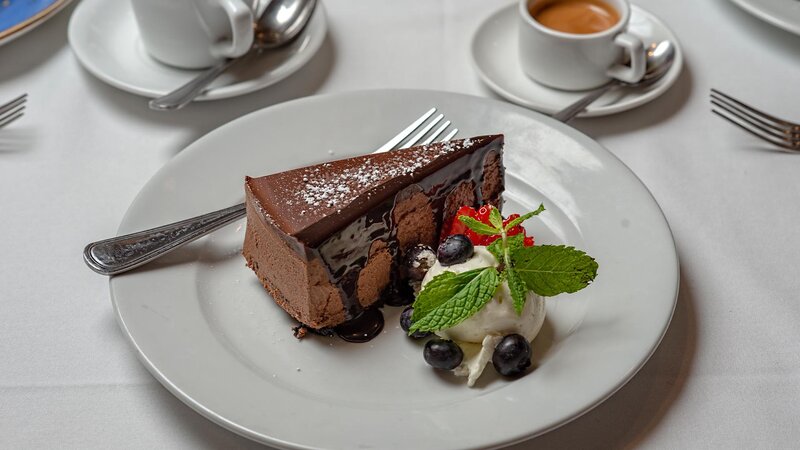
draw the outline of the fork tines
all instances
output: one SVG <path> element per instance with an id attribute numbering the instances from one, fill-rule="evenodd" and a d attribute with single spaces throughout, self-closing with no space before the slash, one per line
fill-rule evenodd
<path id="1" fill-rule="evenodd" d="M 444 119 L 444 114 L 439 114 L 431 120 L 427 120 L 438 110 L 434 107 L 429 110 L 413 122 L 406 128 L 376 151 L 376 153 L 384 152 L 394 149 L 402 149 L 410 147 L 416 144 L 425 145 L 429 144 L 439 137 L 451 124 L 451 121 L 447 120 L 442 123 L 435 130 L 431 132 L 432 129 Z M 449 141 L 458 133 L 458 128 L 454 128 L 444 136 L 439 142 Z M 408 136 L 418 130 L 419 131 L 408 139 Z"/>
<path id="2" fill-rule="evenodd" d="M 712 108 L 712 112 L 749 133 L 773 145 L 789 150 L 800 151 L 800 124 L 787 121 L 752 107 L 730 96 L 715 89 L 711 89 L 711 104 L 718 109 Z"/>
<path id="3" fill-rule="evenodd" d="M 7 103 L 0 105 L 0 128 L 4 127 L 19 118 L 24 114 L 25 106 L 27 99 L 27 92 Z"/>

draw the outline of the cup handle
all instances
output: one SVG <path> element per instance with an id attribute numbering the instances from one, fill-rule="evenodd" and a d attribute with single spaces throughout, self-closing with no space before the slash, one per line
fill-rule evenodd
<path id="1" fill-rule="evenodd" d="M 643 43 L 639 38 L 627 33 L 621 33 L 615 37 L 614 43 L 622 48 L 627 50 L 630 57 L 630 66 L 617 64 L 608 69 L 607 74 L 609 76 L 627 83 L 635 83 L 641 80 L 645 72 L 645 51 Z"/>
<path id="2" fill-rule="evenodd" d="M 251 47 L 254 39 L 253 18 L 252 10 L 241 0 L 222 0 L 218 3 L 225 11 L 228 17 L 231 28 L 231 40 L 218 42 L 213 45 L 210 52 L 216 57 L 234 58 L 244 55 Z"/>

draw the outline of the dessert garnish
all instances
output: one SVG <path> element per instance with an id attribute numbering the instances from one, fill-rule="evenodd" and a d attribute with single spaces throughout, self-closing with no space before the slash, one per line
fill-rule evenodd
<path id="1" fill-rule="evenodd" d="M 466 223 L 458 218 L 464 216 L 474 219 L 486 225 L 491 225 L 489 218 L 492 209 L 490 205 L 486 205 L 476 210 L 468 206 L 463 206 L 459 209 L 451 222 L 444 230 L 442 238 L 453 235 L 460 234 L 467 236 L 474 245 L 488 245 L 501 237 L 500 233 L 487 235 L 476 232 L 469 228 Z M 520 234 L 525 235 L 525 230 L 520 223 L 507 229 L 506 236 L 514 236 Z M 504 220 L 503 225 L 504 226 L 519 218 L 520 214 L 511 214 Z M 525 246 L 534 246 L 534 238 L 531 236 L 525 236 L 523 242 Z"/>
<path id="2" fill-rule="evenodd" d="M 553 296 L 562 293 L 574 293 L 584 288 L 595 278 L 598 266 L 595 260 L 582 251 L 564 245 L 525 245 L 525 234 L 518 232 L 510 236 L 508 231 L 545 210 L 542 204 L 537 210 L 504 222 L 498 209 L 490 206 L 489 225 L 468 215 L 460 215 L 457 219 L 476 235 L 490 238 L 479 240 L 483 243 L 491 239 L 487 249 L 501 263 L 500 267 L 489 266 L 475 269 L 459 274 L 447 271 L 433 278 L 420 293 L 415 302 L 410 331 L 436 331 L 454 326 L 476 313 L 490 300 L 501 281 L 508 281 L 516 314 L 521 314 L 526 299 L 525 294 L 530 291 L 542 296 Z M 453 253 L 447 241 L 469 242 L 471 248 L 472 241 L 463 235 L 455 235 L 446 239 L 441 247 Z M 442 261 L 442 255 L 447 262 L 451 256 L 440 252 L 440 263 L 445 266 L 452 265 Z M 464 237 L 452 241 L 457 236 Z"/>
<path id="3" fill-rule="evenodd" d="M 452 370 L 459 366 L 463 359 L 463 352 L 459 346 L 452 341 L 435 338 L 426 343 L 423 354 L 426 362 L 434 368 L 446 370 Z"/>
<path id="4" fill-rule="evenodd" d="M 544 319 L 544 298 L 564 293 L 574 293 L 588 286 L 596 278 L 598 263 L 583 251 L 564 245 L 534 245 L 534 238 L 527 235 L 521 223 L 545 211 L 544 205 L 522 216 L 515 214 L 504 219 L 497 208 L 486 205 L 477 210 L 469 207 L 460 208 L 456 219 L 443 229 L 445 233 L 453 233 L 444 238 L 438 249 L 438 260 L 422 280 L 422 288 L 410 310 L 404 311 L 404 316 L 410 315 L 410 324 L 402 324 L 410 336 L 419 337 L 434 331 L 441 339 L 430 340 L 425 346 L 424 357 L 431 366 L 468 376 L 468 384 L 472 386 L 490 359 L 499 374 L 510 376 L 522 374 L 532 364 L 530 343 L 538 332 Z"/>
<path id="5" fill-rule="evenodd" d="M 497 345 L 492 356 L 492 362 L 494 367 L 501 375 L 508 376 L 514 376 L 523 373 L 531 364 L 531 348 L 529 342 L 524 337 L 519 334 L 514 333 L 505 336 Z"/>

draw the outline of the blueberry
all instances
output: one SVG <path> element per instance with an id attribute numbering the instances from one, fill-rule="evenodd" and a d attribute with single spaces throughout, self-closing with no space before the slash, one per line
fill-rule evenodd
<path id="1" fill-rule="evenodd" d="M 410 306 L 405 308 L 401 314 L 400 319 L 400 324 L 402 329 L 408 334 L 412 321 L 413 307 Z M 408 336 L 415 339 L 420 339 L 429 336 L 432 332 L 424 331 L 416 331 Z"/>
<path id="2" fill-rule="evenodd" d="M 426 245 L 418 244 L 407 251 L 404 263 L 405 267 L 406 267 L 409 278 L 416 281 L 421 281 L 427 272 L 436 262 L 436 255 L 431 247 Z"/>
<path id="3" fill-rule="evenodd" d="M 445 370 L 453 370 L 461 364 L 463 357 L 463 353 L 461 349 L 455 342 L 436 338 L 428 341 L 425 346 L 423 353 L 425 361 L 434 368 Z"/>
<path id="4" fill-rule="evenodd" d="M 531 356 L 532 352 L 529 342 L 522 336 L 518 334 L 509 334 L 502 339 L 497 345 L 492 358 L 492 362 L 497 372 L 505 376 L 513 376 L 521 374 L 531 365 Z"/>
<path id="5" fill-rule="evenodd" d="M 464 262 L 470 258 L 474 252 L 474 248 L 472 243 L 468 237 L 462 234 L 456 234 L 447 237 L 439 246 L 437 256 L 439 261 L 442 266 L 448 266 Z"/>

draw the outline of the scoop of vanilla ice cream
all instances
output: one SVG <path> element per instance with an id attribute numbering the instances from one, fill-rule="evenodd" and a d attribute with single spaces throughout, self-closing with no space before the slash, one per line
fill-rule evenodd
<path id="1" fill-rule="evenodd" d="M 477 313 L 453 327 L 435 332 L 438 336 L 458 342 L 464 352 L 464 358 L 460 366 L 453 370 L 456 375 L 468 377 L 468 385 L 472 387 L 487 363 L 491 360 L 494 349 L 503 336 L 514 333 L 520 334 L 531 342 L 542 328 L 545 316 L 545 299 L 529 291 L 521 316 L 516 313 L 508 284 L 504 281 L 497 290 L 494 297 Z M 492 266 L 496 267 L 500 264 L 484 246 L 476 246 L 473 257 L 463 263 L 447 266 L 443 266 L 437 261 L 427 273 L 422 282 L 422 288 L 436 276 L 446 271 L 460 273 L 479 268 Z"/>

